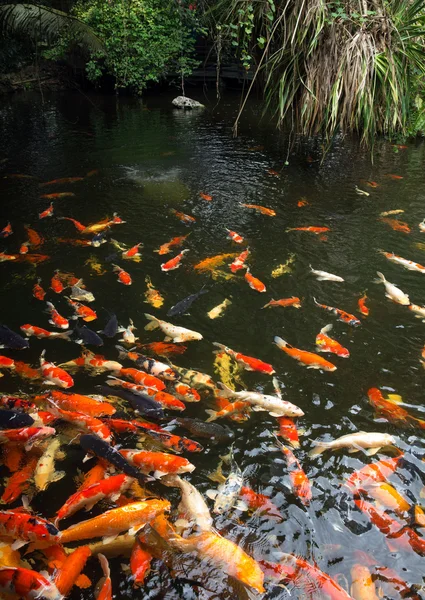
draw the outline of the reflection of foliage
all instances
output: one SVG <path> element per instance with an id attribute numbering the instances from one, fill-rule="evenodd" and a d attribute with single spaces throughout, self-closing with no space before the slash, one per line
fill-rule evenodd
<path id="1" fill-rule="evenodd" d="M 87 72 L 90 79 L 95 81 L 105 72 L 114 75 L 116 88 L 129 88 L 139 93 L 149 81 L 158 81 L 160 77 L 171 73 L 183 77 L 189 74 L 197 63 L 193 58 L 194 40 L 193 30 L 198 26 L 195 11 L 172 0 L 116 0 L 112 2 L 107 0 L 81 0 L 74 9 L 74 13 L 94 30 L 104 43 L 106 50 L 106 57 L 93 56 L 87 67 Z"/>
<path id="2" fill-rule="evenodd" d="M 279 124 L 290 118 L 294 129 L 306 134 L 324 132 L 329 140 L 338 131 L 361 131 L 364 141 L 371 142 L 377 132 L 392 136 L 398 133 L 406 134 L 418 128 L 423 129 L 425 113 L 418 99 L 424 94 L 422 79 L 425 72 L 425 50 L 423 34 L 425 30 L 425 0 L 335 0 L 330 2 L 297 0 L 210 0 L 210 14 L 214 35 L 219 30 L 220 40 L 235 48 L 245 66 L 256 68 L 255 80 L 261 78 L 268 107 L 277 115 Z M 418 120 L 411 114 L 419 115 Z"/>

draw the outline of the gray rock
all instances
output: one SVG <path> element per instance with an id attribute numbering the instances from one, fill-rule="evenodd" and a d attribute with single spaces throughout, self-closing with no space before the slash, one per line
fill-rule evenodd
<path id="1" fill-rule="evenodd" d="M 174 99 L 173 98 L 172 104 L 176 107 L 180 109 L 185 109 L 204 108 L 204 105 L 195 100 L 189 98 L 184 96 L 179 96 Z"/>

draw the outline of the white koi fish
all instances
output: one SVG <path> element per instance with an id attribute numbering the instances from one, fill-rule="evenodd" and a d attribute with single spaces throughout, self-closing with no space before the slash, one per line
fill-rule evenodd
<path id="1" fill-rule="evenodd" d="M 203 339 L 203 336 L 199 333 L 182 327 L 176 326 L 170 323 L 164 321 L 154 316 L 145 313 L 145 316 L 150 322 L 145 326 L 145 330 L 152 330 L 158 328 L 162 330 L 165 335 L 164 341 L 171 341 L 175 343 L 186 342 Z"/>
<path id="2" fill-rule="evenodd" d="M 375 283 L 383 283 L 385 287 L 386 291 L 386 297 L 395 302 L 402 305 L 410 305 L 410 300 L 408 295 L 403 292 L 403 291 L 393 284 L 387 281 L 385 277 L 381 272 L 377 272 L 378 278 L 380 279 L 375 280 Z"/>
<path id="3" fill-rule="evenodd" d="M 311 265 L 309 265 L 311 273 L 316 276 L 317 280 L 320 281 L 325 281 L 344 282 L 343 278 L 328 272 L 320 270 L 317 270 L 313 269 Z"/>

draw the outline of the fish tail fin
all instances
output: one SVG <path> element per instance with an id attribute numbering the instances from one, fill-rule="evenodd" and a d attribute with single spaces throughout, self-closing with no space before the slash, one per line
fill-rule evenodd
<path id="1" fill-rule="evenodd" d="M 217 384 L 220 389 L 221 391 L 222 389 L 222 396 L 224 396 L 226 398 L 231 397 L 234 395 L 234 391 L 229 387 L 225 384 L 221 382 L 218 382 Z"/>
<path id="2" fill-rule="evenodd" d="M 119 354 L 118 358 L 121 359 L 123 359 L 127 357 L 127 350 L 123 347 L 119 345 L 117 345 L 114 347 L 118 350 Z"/>
<path id="3" fill-rule="evenodd" d="M 110 572 L 109 563 L 107 559 L 104 554 L 99 553 L 98 556 L 99 561 L 103 572 L 105 577 L 109 578 L 110 576 Z"/>
<path id="4" fill-rule="evenodd" d="M 328 324 L 320 330 L 320 333 L 325 334 L 329 332 L 333 329 L 333 325 L 332 324 Z"/>
<path id="5" fill-rule="evenodd" d="M 226 352 L 227 348 L 226 346 L 220 343 L 216 342 L 213 342 L 211 343 L 219 349 L 216 351 L 213 352 L 216 353 Z"/>
<path id="6" fill-rule="evenodd" d="M 47 350 L 43 349 L 40 355 L 40 361 L 42 358 L 43 360 L 46 352 L 46 351 Z"/>
<path id="7" fill-rule="evenodd" d="M 46 304 L 48 308 L 49 309 L 51 310 L 55 308 L 53 304 L 51 302 L 47 301 L 46 300 Z"/>
<path id="8" fill-rule="evenodd" d="M 210 409 L 206 409 L 205 411 L 209 416 L 206 420 L 207 424 L 209 422 L 215 421 L 217 418 L 217 416 L 218 412 Z"/>
<path id="9" fill-rule="evenodd" d="M 314 457 L 319 455 L 323 453 L 326 449 L 326 444 L 318 442 L 317 444 L 315 441 L 315 447 L 308 453 L 309 457 Z"/>
<path id="10" fill-rule="evenodd" d="M 56 336 L 54 337 L 61 339 L 66 339 L 64 340 L 70 341 L 70 338 L 74 332 L 72 331 L 74 330 L 68 330 L 70 331 L 60 333 Z"/>
<path id="11" fill-rule="evenodd" d="M 161 479 L 161 483 L 168 487 L 180 487 L 181 478 L 177 475 L 171 474 L 170 474 L 162 478 Z"/>
<path id="12" fill-rule="evenodd" d="M 381 272 L 377 272 L 378 277 L 379 278 L 374 280 L 374 283 L 384 283 L 386 282 L 386 278 L 385 277 Z"/>
<path id="13" fill-rule="evenodd" d="M 156 317 L 149 314 L 145 313 L 145 317 L 150 321 L 145 327 L 144 329 L 150 331 L 148 330 L 153 330 L 159 327 L 159 321 Z"/>
<path id="14" fill-rule="evenodd" d="M 318 306 L 320 306 L 320 302 L 319 304 L 314 296 L 313 299 L 314 303 Z"/>
<path id="15" fill-rule="evenodd" d="M 262 309 L 266 308 L 272 305 L 270 304 L 275 301 L 274 300 L 272 297 L 271 299 L 267 304 L 262 307 Z"/>
<path id="16" fill-rule="evenodd" d="M 281 349 L 287 348 L 285 347 L 291 348 L 290 344 L 289 344 L 284 340 L 278 336 L 275 336 L 274 339 L 274 343 Z"/>
<path id="17" fill-rule="evenodd" d="M 189 249 L 186 249 L 182 250 L 181 254 L 185 254 L 191 250 Z"/>

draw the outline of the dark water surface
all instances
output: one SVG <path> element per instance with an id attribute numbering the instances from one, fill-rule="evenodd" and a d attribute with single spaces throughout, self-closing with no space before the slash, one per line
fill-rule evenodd
<path id="1" fill-rule="evenodd" d="M 102 328 L 111 310 L 125 327 L 132 318 L 142 343 L 164 339 L 159 331 L 145 332 L 145 311 L 202 333 L 203 341 L 189 343 L 187 353 L 172 359 L 177 364 L 217 376 L 213 373 L 214 341 L 273 364 L 285 398 L 301 407 L 306 415 L 296 423 L 303 432 L 297 456 L 312 483 L 313 501 L 306 509 L 289 490 L 286 463 L 271 433 L 277 430 L 276 419 L 265 413 L 253 413 L 247 422 L 224 421 L 236 432 L 235 457 L 253 490 L 269 495 L 285 517 L 281 525 L 266 517 L 235 512 L 215 518 L 215 527 L 257 559 L 278 560 L 276 551 L 294 553 L 314 563 L 349 590 L 351 566 L 360 562 L 358 550 L 366 552 L 380 565 L 392 567 L 409 585 L 422 586 L 425 560 L 414 552 L 389 551 L 385 537 L 355 506 L 351 495 L 340 486 L 346 477 L 361 466 L 385 456 L 328 452 L 314 459 L 308 458 L 312 438 L 332 439 L 357 430 L 393 433 L 406 458 L 390 481 L 412 506 L 423 503 L 420 493 L 425 479 L 423 436 L 420 429 L 404 429 L 375 417 L 366 395 L 370 387 L 401 395 L 416 417 L 425 414 L 423 395 L 424 372 L 420 359 L 425 336 L 425 326 L 411 311 L 384 298 L 384 286 L 373 284 L 377 270 L 409 294 L 412 302 L 425 305 L 424 276 L 387 261 L 377 250 L 382 249 L 423 264 L 425 251 L 414 245 L 425 240 L 417 225 L 425 216 L 424 144 L 418 142 L 400 150 L 380 141 L 375 148 L 374 160 L 352 140 L 338 140 L 322 166 L 318 141 L 305 142 L 287 156 L 287 138 L 261 119 L 254 105 L 243 119 L 238 139 L 231 136 L 231 127 L 240 98 L 226 96 L 215 110 L 187 113 L 172 110 L 169 96 L 140 100 L 70 94 L 46 97 L 43 105 L 38 96 L 27 94 L 2 99 L 0 110 L 0 144 L 1 174 L 30 174 L 36 179 L 0 178 L 0 230 L 10 219 L 15 234 L 0 244 L 0 251 L 17 252 L 25 237 L 24 223 L 34 226 L 47 239 L 40 251 L 52 257 L 36 269 L 26 264 L 1 263 L 0 320 L 16 331 L 26 322 L 50 329 L 43 305 L 30 295 L 36 277 L 41 277 L 46 290 L 55 269 L 76 273 L 95 295 L 98 317 L 94 329 Z M 246 598 L 248 594 L 214 569 L 180 556 L 177 580 L 172 580 L 158 561 L 144 589 L 134 592 L 127 571 L 121 569 L 129 559 L 122 557 L 110 561 L 115 598 Z M 72 223 L 55 218 L 66 215 L 88 225 L 115 212 L 128 222 L 113 229 L 110 236 L 130 246 L 143 241 L 142 263 L 123 261 L 109 242 L 96 249 L 58 243 L 56 239 L 78 237 Z M 268 286 L 264 295 L 250 289 L 240 270 L 235 280 L 215 279 L 192 268 L 205 257 L 242 250 L 226 238 L 225 226 L 243 235 L 252 252 L 249 261 L 252 273 Z M 315 351 L 315 336 L 327 323 L 333 323 L 332 335 L 351 351 L 349 360 L 325 354 L 339 369 L 332 373 L 305 369 L 272 344 L 277 334 L 298 348 Z M 49 518 L 75 489 L 76 469 L 88 470 L 77 447 L 68 448 L 66 463 L 67 477 L 33 499 L 33 507 Z M 188 457 L 197 467 L 187 478 L 202 492 L 215 486 L 207 477 L 230 447 L 200 439 L 206 451 Z M 30 350 L 3 353 L 36 366 L 42 349 L 57 363 L 77 357 L 80 349 L 74 344 L 32 338 Z M 180 269 L 165 275 L 159 268 L 165 258 L 153 252 L 161 244 L 191 231 L 185 247 L 190 249 Z M 313 300 L 358 314 L 357 299 L 366 291 L 371 314 L 355 329 L 315 306 Z M 322 598 L 321 592 L 266 584 L 266 598 Z M 208 289 L 184 316 L 166 319 L 166 312 L 176 302 L 206 285 Z M 38 213 L 49 205 L 39 194 L 71 190 L 76 196 L 55 201 L 55 217 L 38 222 Z M 411 226 L 411 234 L 395 231 L 378 220 L 381 211 L 404 209 L 399 218 Z M 3 393 L 39 391 L 38 387 L 6 373 L 0 384 Z M 274 393 L 270 376 L 245 372 L 241 376 L 247 388 Z M 75 392 L 90 394 L 107 376 L 93 378 L 82 372 L 75 374 Z M 160 310 L 144 303 L 147 274 L 166 299 Z M 267 301 L 294 295 L 302 298 L 302 309 L 278 308 L 259 310 Z M 84 175 L 95 168 L 99 173 L 74 184 L 39 188 L 39 182 Z M 309 273 L 309 265 L 344 277 L 345 283 L 319 282 Z M 200 403 L 187 405 L 187 416 L 204 419 L 213 402 L 204 398 Z M 327 239 L 305 232 L 286 232 L 287 228 L 308 225 L 330 227 Z M 120 286 L 111 267 L 116 261 L 134 278 L 132 287 Z M 293 272 L 272 279 L 271 271 L 294 254 Z M 220 319 L 210 320 L 206 313 L 226 298 L 233 300 Z M 241 207 L 240 202 L 266 206 L 277 211 L 274 219 Z M 171 208 L 193 215 L 197 221 L 189 229 L 170 212 Z M 64 299 L 49 291 L 48 297 L 63 315 L 72 314 Z M 100 353 L 117 360 L 116 341 L 107 340 Z M 96 581 L 102 576 L 96 561 L 92 558 L 85 572 Z M 107 272 L 98 276 L 85 261 L 93 255 Z M 74 590 L 72 600 L 93 598 L 93 592 Z M 178 493 L 165 487 L 164 494 L 177 507 Z M 356 194 L 355 185 L 371 194 L 367 197 Z M 384 598 L 402 597 L 385 588 Z M 300 208 L 296 204 L 304 196 L 310 204 Z M 200 192 L 212 195 L 211 203 L 201 199 Z M 380 187 L 370 188 L 365 181 L 376 181 Z M 86 517 L 81 511 L 69 523 Z M 398 174 L 404 179 L 394 180 L 387 175 Z M 270 168 L 280 173 L 279 177 L 267 173 Z"/>

